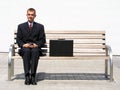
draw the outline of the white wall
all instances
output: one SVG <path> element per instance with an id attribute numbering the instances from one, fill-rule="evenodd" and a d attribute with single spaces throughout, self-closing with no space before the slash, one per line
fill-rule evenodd
<path id="1" fill-rule="evenodd" d="M 120 25 L 120 0 L 1 0 L 0 3 L 0 43 L 1 41 L 0 48 L 0 52 L 8 52 L 9 45 L 13 42 L 13 31 L 17 29 L 17 25 L 20 23 L 27 21 L 26 16 L 26 10 L 30 7 L 32 7 L 36 9 L 37 11 L 37 16 L 35 20 L 45 25 L 45 29 L 48 30 L 106 30 L 107 36 L 107 43 L 111 46 L 113 50 L 113 54 L 115 54 L 120 55 L 120 51 L 119 47 L 120 45 L 120 41 L 118 40 L 119 36 Z"/>

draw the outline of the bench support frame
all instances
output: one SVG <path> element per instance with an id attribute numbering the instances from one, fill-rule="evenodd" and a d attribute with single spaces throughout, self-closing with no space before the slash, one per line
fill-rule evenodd
<path id="1" fill-rule="evenodd" d="M 106 55 L 109 55 L 109 60 L 106 59 L 105 62 L 105 76 L 106 78 L 110 78 L 110 81 L 113 81 L 113 65 L 112 54 L 112 50 L 110 46 L 106 45 L 106 51 L 107 51 Z M 15 56 L 15 48 L 13 43 L 12 45 L 10 45 L 8 57 L 8 80 L 11 81 L 12 80 L 11 77 L 14 76 L 14 59 L 12 59 L 12 56 Z M 109 75 L 108 73 L 108 69 L 110 69 L 109 71 Z"/>

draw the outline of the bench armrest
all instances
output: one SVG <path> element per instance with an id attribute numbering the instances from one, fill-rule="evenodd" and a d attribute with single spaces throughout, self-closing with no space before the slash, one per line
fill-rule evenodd
<path id="1" fill-rule="evenodd" d="M 15 49 L 14 44 L 11 44 L 9 48 L 9 56 L 15 56 Z"/>
<path id="2" fill-rule="evenodd" d="M 109 55 L 111 60 L 112 60 L 113 56 L 111 47 L 108 45 L 106 45 L 107 55 Z"/>

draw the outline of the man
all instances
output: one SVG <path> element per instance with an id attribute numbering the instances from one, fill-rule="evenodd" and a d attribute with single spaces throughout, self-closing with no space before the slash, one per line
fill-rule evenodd
<path id="1" fill-rule="evenodd" d="M 34 84 L 32 85 L 37 85 L 36 78 L 36 73 L 38 64 L 38 60 L 41 53 L 41 48 L 44 44 L 46 41 L 45 36 L 44 27 L 43 25 L 36 22 L 34 20 L 36 16 L 36 10 L 33 8 L 29 8 L 27 11 L 27 17 L 28 21 L 24 23 L 18 25 L 17 37 L 17 41 L 18 45 L 21 49 L 19 50 L 19 54 L 21 55 L 23 59 L 23 63 L 25 75 L 25 84 L 27 85 Z"/>

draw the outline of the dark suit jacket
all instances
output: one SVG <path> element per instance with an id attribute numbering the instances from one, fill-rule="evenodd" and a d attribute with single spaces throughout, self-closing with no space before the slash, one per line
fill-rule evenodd
<path id="1" fill-rule="evenodd" d="M 17 36 L 17 43 L 20 48 L 24 47 L 23 46 L 23 44 L 31 42 L 35 43 L 39 46 L 37 47 L 40 48 L 43 46 L 44 46 L 45 42 L 46 44 L 46 39 L 44 30 L 44 26 L 43 25 L 36 22 L 33 23 L 33 27 L 31 31 L 29 28 L 28 22 L 26 22 L 18 25 Z"/>
<path id="2" fill-rule="evenodd" d="M 46 41 L 44 29 L 44 26 L 41 24 L 35 22 L 34 21 L 32 30 L 29 29 L 28 22 L 24 22 L 26 23 L 23 23 L 19 25 L 18 26 L 17 36 L 17 40 L 18 46 L 22 48 L 23 44 L 31 42 L 36 43 L 40 49 L 42 46 L 43 46 Z"/>

